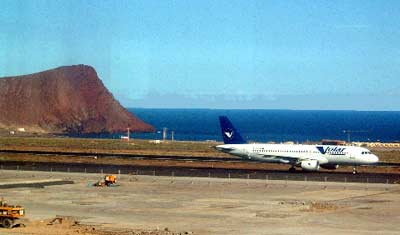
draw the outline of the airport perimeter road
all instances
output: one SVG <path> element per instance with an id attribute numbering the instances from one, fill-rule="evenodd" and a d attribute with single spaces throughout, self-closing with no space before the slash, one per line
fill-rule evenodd
<path id="1" fill-rule="evenodd" d="M 60 163 L 50 162 L 46 163 L 28 162 L 14 162 L 9 161 L 5 162 L 0 162 L 0 169 L 17 170 L 27 170 L 55 172 L 67 172 L 117 174 L 147 175 L 158 176 L 185 177 L 198 177 L 221 178 L 235 178 L 251 180 L 253 179 L 272 180 L 299 181 L 339 182 L 350 183 L 348 182 L 369 183 L 374 183 L 393 184 L 400 183 L 400 174 L 386 173 L 360 173 L 356 174 L 331 171 L 332 172 L 307 172 L 299 171 L 295 173 L 290 173 L 285 170 L 247 170 L 239 169 L 207 168 L 176 167 L 170 166 L 166 167 L 131 165 L 123 165 L 80 163 Z"/>
<path id="2" fill-rule="evenodd" d="M 0 196 L 12 203 L 23 205 L 26 209 L 27 216 L 33 223 L 24 228 L 8 229 L 6 234 L 54 235 L 79 235 L 80 225 L 69 227 L 66 223 L 49 226 L 46 224 L 57 215 L 76 219 L 83 225 L 91 225 L 90 234 L 114 235 L 119 234 L 168 234 L 166 233 L 120 233 L 115 231 L 150 231 L 170 231 L 176 234 L 211 235 L 242 234 L 329 235 L 345 234 L 358 235 L 391 235 L 400 234 L 398 223 L 400 216 L 400 186 L 395 184 L 371 184 L 320 182 L 278 181 L 209 178 L 120 175 L 119 180 L 120 187 L 98 188 L 91 185 L 102 178 L 104 174 L 94 174 L 24 171 L 0 170 L 0 179 L 4 181 L 22 180 L 61 179 L 73 180 L 74 184 L 51 186 L 40 188 L 19 188 L 1 189 Z"/>

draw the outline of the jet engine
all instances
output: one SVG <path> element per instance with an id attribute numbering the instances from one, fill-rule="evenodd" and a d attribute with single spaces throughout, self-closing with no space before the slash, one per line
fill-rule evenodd
<path id="1" fill-rule="evenodd" d="M 332 165 L 333 164 L 322 164 L 324 165 L 320 165 L 320 167 L 325 169 L 334 170 L 338 168 L 340 166 L 336 164 Z"/>
<path id="2" fill-rule="evenodd" d="M 306 171 L 318 171 L 320 167 L 319 162 L 316 160 L 305 160 L 301 162 L 301 168 Z"/>

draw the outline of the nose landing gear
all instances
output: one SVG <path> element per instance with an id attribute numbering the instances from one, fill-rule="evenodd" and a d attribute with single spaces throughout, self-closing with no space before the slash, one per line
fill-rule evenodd
<path id="1" fill-rule="evenodd" d="M 296 168 L 293 166 L 289 168 L 289 172 L 292 173 L 296 172 Z"/>

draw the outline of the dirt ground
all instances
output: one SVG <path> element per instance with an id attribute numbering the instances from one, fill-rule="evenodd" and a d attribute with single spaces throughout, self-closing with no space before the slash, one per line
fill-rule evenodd
<path id="1" fill-rule="evenodd" d="M 5 229 L 0 227 L 0 234 L 12 235 L 19 234 L 45 235 L 50 234 L 64 235 L 91 234 L 107 235 L 122 234 L 152 234 L 156 235 L 173 234 L 274 234 L 278 235 L 289 234 L 372 234 L 400 234 L 398 223 L 400 219 L 400 185 L 336 183 L 328 182 L 302 182 L 232 179 L 160 177 L 146 176 L 121 175 L 118 182 L 121 186 L 115 187 L 101 188 L 90 186 L 104 176 L 97 174 L 30 172 L 0 170 L 0 181 L 19 181 L 35 179 L 47 179 L 51 178 L 73 180 L 75 184 L 52 186 L 41 188 L 21 188 L 1 189 L 0 195 L 11 204 L 23 205 L 26 209 L 27 217 L 31 222 L 24 228 Z M 49 221 L 57 217 L 65 218 L 61 224 L 47 225 Z"/>

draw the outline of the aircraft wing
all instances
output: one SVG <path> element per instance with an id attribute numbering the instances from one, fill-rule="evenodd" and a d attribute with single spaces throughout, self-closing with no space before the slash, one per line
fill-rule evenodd
<path id="1" fill-rule="evenodd" d="M 328 161 L 326 158 L 322 157 L 296 157 L 288 155 L 289 156 L 281 156 L 271 155 L 256 153 L 256 156 L 250 155 L 256 160 L 258 160 L 268 162 L 276 162 L 288 164 L 298 164 L 303 161 L 308 160 L 316 160 L 323 164 L 327 163 Z"/>
<path id="2" fill-rule="evenodd" d="M 281 156 L 262 154 L 258 153 L 254 153 L 249 156 L 255 160 L 263 161 L 268 162 L 275 162 L 289 164 L 289 163 L 292 164 L 297 163 L 299 160 L 299 158 L 291 156 Z"/>

